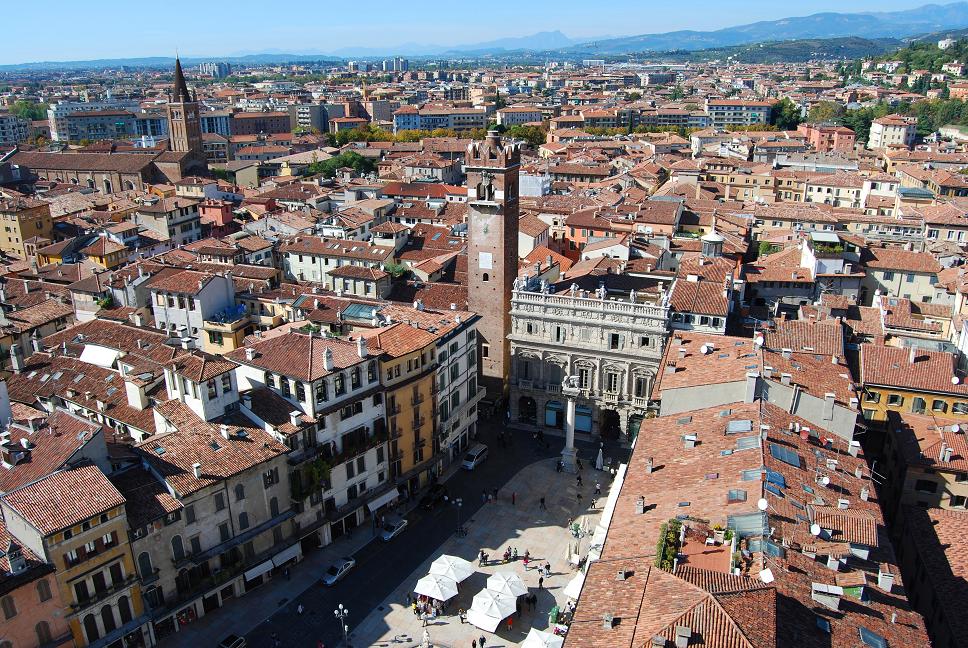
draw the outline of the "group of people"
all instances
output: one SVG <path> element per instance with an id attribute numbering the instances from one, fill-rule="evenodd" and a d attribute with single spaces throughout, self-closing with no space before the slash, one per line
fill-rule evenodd
<path id="1" fill-rule="evenodd" d="M 415 616 L 422 620 L 422 625 L 426 626 L 428 621 L 443 615 L 445 607 L 444 603 L 438 600 L 422 595 L 412 596 L 408 594 L 408 602 Z"/>

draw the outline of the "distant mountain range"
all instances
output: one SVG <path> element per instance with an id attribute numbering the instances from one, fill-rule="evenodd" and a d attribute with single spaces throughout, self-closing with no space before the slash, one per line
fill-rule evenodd
<path id="1" fill-rule="evenodd" d="M 695 50 L 734 46 L 760 42 L 799 39 L 825 39 L 842 37 L 885 38 L 899 38 L 923 33 L 968 27 L 968 1 L 943 5 L 931 4 L 906 11 L 866 13 L 822 13 L 771 21 L 764 21 L 712 31 L 697 31 L 687 30 L 590 41 L 562 49 L 561 53 L 577 55 L 613 55 L 643 52 L 657 52 L 673 50 Z"/>
<path id="2" fill-rule="evenodd" d="M 605 37 L 592 40 L 571 38 L 559 31 L 546 31 L 522 37 L 510 37 L 485 42 L 448 46 L 414 43 L 368 47 L 347 47 L 329 51 L 313 50 L 241 52 L 228 56 L 182 57 L 186 66 L 209 60 L 221 60 L 232 63 L 253 64 L 317 61 L 336 61 L 351 58 L 376 58 L 389 56 L 466 58 L 523 54 L 576 59 L 655 53 L 713 50 L 782 41 L 855 38 L 875 43 L 869 47 L 857 42 L 840 49 L 836 56 L 849 56 L 856 48 L 877 50 L 894 45 L 888 39 L 897 39 L 932 33 L 958 30 L 968 27 L 968 2 L 962 1 L 944 5 L 930 4 L 909 10 L 889 12 L 843 13 L 829 12 L 770 21 L 763 21 L 711 31 L 688 30 L 620 37 Z M 67 68 L 82 69 L 128 66 L 135 67 L 158 67 L 172 65 L 173 59 L 165 57 L 56 62 L 40 62 L 0 66 L 1 71 Z"/>

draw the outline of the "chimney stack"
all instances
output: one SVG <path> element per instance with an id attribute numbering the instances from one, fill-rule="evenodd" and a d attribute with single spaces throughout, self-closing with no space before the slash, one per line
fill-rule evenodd
<path id="1" fill-rule="evenodd" d="M 194 477 L 197 479 L 200 479 L 202 475 L 201 467 L 201 463 L 195 463 L 192 465 Z"/>

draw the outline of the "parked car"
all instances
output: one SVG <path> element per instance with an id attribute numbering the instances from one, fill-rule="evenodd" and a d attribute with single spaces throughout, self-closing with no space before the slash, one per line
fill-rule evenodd
<path id="1" fill-rule="evenodd" d="M 408 523 L 407 519 L 402 518 L 398 520 L 388 521 L 384 524 L 382 537 L 383 541 L 388 542 L 401 533 L 407 527 Z"/>
<path id="2" fill-rule="evenodd" d="M 443 502 L 447 496 L 447 490 L 444 484 L 433 484 L 428 492 L 421 499 L 419 503 L 420 507 L 425 510 L 431 510 L 439 504 Z"/>
<path id="3" fill-rule="evenodd" d="M 462 468 L 466 470 L 473 470 L 478 466 L 485 461 L 488 455 L 488 447 L 483 444 L 477 444 L 466 453 L 462 463 Z"/>
<path id="4" fill-rule="evenodd" d="M 344 557 L 331 564 L 327 569 L 322 578 L 323 584 L 327 586 L 333 586 L 346 575 L 347 572 L 355 566 L 356 562 L 354 558 L 350 557 Z"/>
<path id="5" fill-rule="evenodd" d="M 245 638 L 231 633 L 218 643 L 218 648 L 246 648 L 247 644 Z"/>

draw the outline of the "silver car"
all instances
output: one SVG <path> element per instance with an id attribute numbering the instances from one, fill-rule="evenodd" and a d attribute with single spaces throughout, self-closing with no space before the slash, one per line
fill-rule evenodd
<path id="1" fill-rule="evenodd" d="M 407 519 L 399 519 L 401 520 L 388 521 L 384 524 L 382 538 L 384 542 L 388 542 L 398 535 L 407 527 L 408 523 Z"/>
<path id="2" fill-rule="evenodd" d="M 327 569 L 322 578 L 323 585 L 332 586 L 344 577 L 347 572 L 355 566 L 356 562 L 354 558 L 350 557 L 344 557 L 331 564 Z"/>

